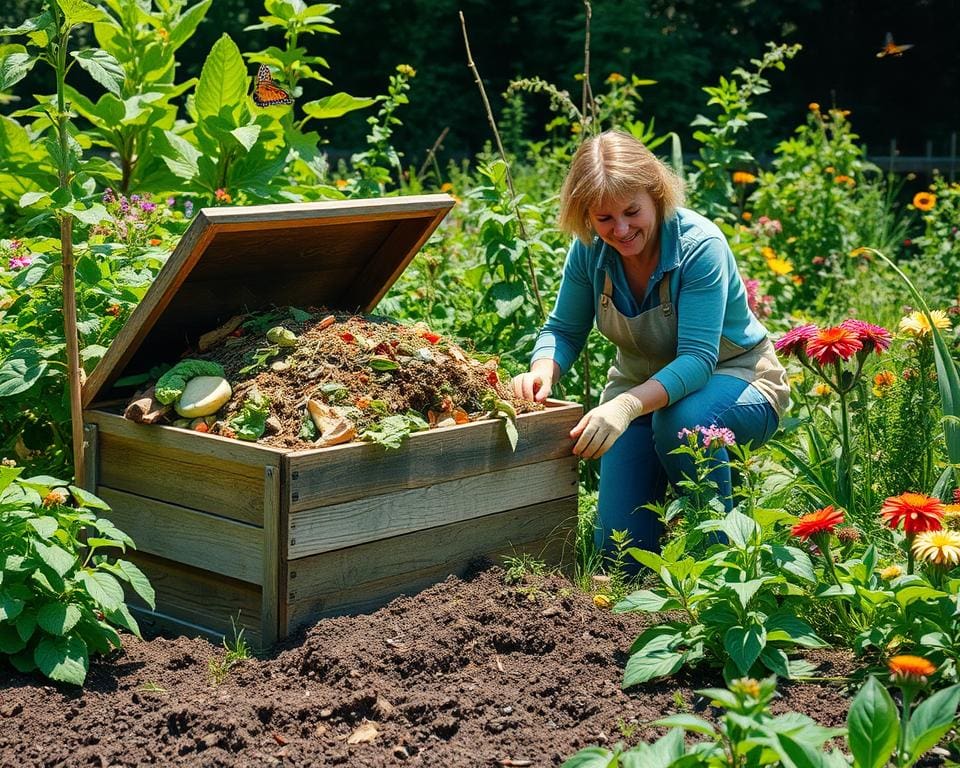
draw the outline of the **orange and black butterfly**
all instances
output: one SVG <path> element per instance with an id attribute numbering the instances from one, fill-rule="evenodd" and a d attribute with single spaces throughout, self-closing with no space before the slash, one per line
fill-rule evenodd
<path id="1" fill-rule="evenodd" d="M 293 99 L 286 91 L 274 83 L 269 67 L 264 64 L 260 64 L 252 97 L 256 105 L 261 108 L 282 105 L 293 105 Z"/>
<path id="2" fill-rule="evenodd" d="M 879 58 L 887 56 L 900 56 L 905 51 L 913 47 L 913 44 L 908 44 L 898 45 L 894 43 L 892 34 L 888 32 L 886 35 L 884 47 L 875 55 Z"/>

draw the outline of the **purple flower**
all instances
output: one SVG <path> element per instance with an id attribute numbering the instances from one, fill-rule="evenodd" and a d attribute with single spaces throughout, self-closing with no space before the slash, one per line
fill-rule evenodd
<path id="1" fill-rule="evenodd" d="M 194 205 L 191 200 L 187 200 L 184 204 L 184 214 L 186 218 L 192 218 L 194 210 Z"/>
<path id="2" fill-rule="evenodd" d="M 173 208 L 176 202 L 175 198 L 171 196 L 166 199 L 165 203 L 168 207 Z"/>
<path id="3" fill-rule="evenodd" d="M 155 203 L 148 201 L 140 201 L 140 209 L 146 213 L 151 213 L 155 211 L 157 207 Z"/>
<path id="4" fill-rule="evenodd" d="M 113 192 L 112 188 L 107 188 L 102 195 L 102 201 L 105 205 L 113 203 L 116 199 Z"/>
<path id="5" fill-rule="evenodd" d="M 885 328 L 857 319 L 850 318 L 841 322 L 840 326 L 855 333 L 861 342 L 866 352 L 873 351 L 879 354 L 889 348 L 892 338 L 891 333 Z"/>
<path id="6" fill-rule="evenodd" d="M 22 256 L 11 258 L 9 261 L 9 268 L 12 270 L 18 270 L 30 266 L 33 260 L 31 255 L 27 254 Z"/>
<path id="7" fill-rule="evenodd" d="M 695 435 L 702 428 L 698 425 L 691 429 L 683 428 L 678 432 L 677 436 L 679 440 L 686 440 L 689 435 Z"/>

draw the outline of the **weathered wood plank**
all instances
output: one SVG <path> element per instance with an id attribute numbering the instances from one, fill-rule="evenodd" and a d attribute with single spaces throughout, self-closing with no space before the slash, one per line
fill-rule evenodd
<path id="1" fill-rule="evenodd" d="M 141 568 L 150 580 L 156 592 L 156 611 L 162 623 L 169 623 L 164 617 L 173 617 L 185 627 L 191 625 L 212 634 L 233 635 L 232 618 L 237 624 L 238 629 L 243 626 L 245 638 L 259 648 L 262 642 L 261 621 L 261 592 L 259 587 L 144 553 L 129 551 L 126 556 Z M 130 591 L 127 599 L 143 611 L 150 612 L 142 600 Z"/>
<path id="2" fill-rule="evenodd" d="M 324 616 L 373 611 L 401 593 L 410 595 L 453 574 L 462 575 L 473 560 L 485 555 L 499 564 L 501 556 L 527 552 L 553 565 L 572 561 L 577 513 L 576 495 L 449 525 L 326 553 L 291 562 L 286 596 L 288 603 L 288 631 Z"/>
<path id="3" fill-rule="evenodd" d="M 384 451 L 380 446 L 358 443 L 312 451 L 291 453 L 287 483 L 290 493 L 290 509 L 292 513 L 320 506 L 433 484 L 439 478 L 450 480 L 571 455 L 573 443 L 568 434 L 583 413 L 579 404 L 556 403 L 544 411 L 521 415 L 517 420 L 519 439 L 516 451 L 512 452 L 501 420 L 490 420 L 412 434 L 399 451 Z"/>
<path id="4" fill-rule="evenodd" d="M 180 452 L 174 449 L 161 449 L 132 440 L 100 432 L 100 465 L 99 485 L 162 501 L 259 526 L 263 526 L 263 469 L 218 461 Z"/>
<path id="5" fill-rule="evenodd" d="M 264 529 L 190 509 L 119 491 L 100 485 L 96 491 L 112 508 L 108 518 L 133 538 L 138 550 L 254 584 L 263 584 L 268 567 L 264 552 Z"/>
<path id="6" fill-rule="evenodd" d="M 90 423 L 85 423 L 83 430 L 85 447 L 84 448 L 85 457 L 83 485 L 84 489 L 94 493 L 96 489 L 99 465 L 99 453 L 98 428 L 96 424 Z"/>
<path id="7" fill-rule="evenodd" d="M 449 481 L 295 513 L 289 516 L 288 559 L 293 559 L 376 540 L 383 539 L 575 494 L 577 482 L 577 459 L 572 456 Z"/>
<path id="8" fill-rule="evenodd" d="M 272 645 L 277 641 L 279 626 L 279 617 L 278 608 L 280 597 L 279 574 L 280 560 L 280 514 L 281 474 L 278 468 L 264 467 L 263 519 L 265 524 L 262 533 L 262 601 L 261 612 L 262 642 L 264 646 Z"/>

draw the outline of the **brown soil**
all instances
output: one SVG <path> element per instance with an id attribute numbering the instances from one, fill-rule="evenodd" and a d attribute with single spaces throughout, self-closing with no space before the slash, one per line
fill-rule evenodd
<path id="1" fill-rule="evenodd" d="M 319 402 L 349 422 L 358 434 L 375 425 L 385 416 L 414 412 L 431 425 L 442 419 L 475 420 L 488 417 L 491 398 L 508 401 L 520 412 L 540 407 L 529 403 L 513 402 L 508 379 L 498 372 L 498 359 L 469 352 L 449 338 L 433 332 L 425 324 L 406 326 L 384 318 L 330 313 L 313 307 L 307 313 L 283 307 L 272 312 L 247 316 L 241 326 L 205 353 L 189 355 L 221 364 L 234 392 L 211 431 L 233 437 L 228 424 L 255 391 L 268 399 L 272 425 L 258 442 L 286 449 L 312 449 L 319 435 L 303 433 L 313 428 L 306 410 L 308 398 Z M 297 335 L 293 346 L 277 346 L 267 339 L 267 331 L 280 326 Z"/>
<path id="2" fill-rule="evenodd" d="M 0 700 L 0 767 L 181 765 L 196 766 L 555 766 L 584 746 L 654 738 L 665 731 L 646 724 L 679 708 L 712 716 L 707 702 L 693 691 L 720 683 L 714 673 L 685 674 L 625 691 L 620 688 L 626 649 L 650 617 L 613 614 L 595 607 L 591 599 L 562 578 L 531 579 L 521 586 L 505 586 L 501 570 L 491 568 L 465 580 L 452 578 L 413 597 L 402 597 L 371 615 L 325 619 L 268 658 L 241 660 L 218 686 L 213 684 L 208 663 L 223 658 L 224 649 L 201 639 L 125 639 L 123 650 L 92 664 L 86 688 L 80 692 L 14 673 L 7 681 Z M 798 710 L 829 726 L 842 726 L 849 700 L 838 683 L 799 684 L 782 683 L 775 711 Z M 809 657 L 824 677 L 847 676 L 853 667 L 847 655 L 831 651 Z M 369 739 L 353 745 L 351 737 L 365 733 Z"/>

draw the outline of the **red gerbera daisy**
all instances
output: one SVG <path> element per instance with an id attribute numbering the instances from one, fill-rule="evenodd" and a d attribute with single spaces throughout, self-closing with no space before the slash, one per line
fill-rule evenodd
<path id="1" fill-rule="evenodd" d="M 910 655 L 900 655 L 891 657 L 888 661 L 888 667 L 891 673 L 891 679 L 895 684 L 912 683 L 925 683 L 927 678 L 936 672 L 936 666 L 928 660 L 922 657 Z"/>
<path id="2" fill-rule="evenodd" d="M 818 331 L 818 327 L 814 324 L 806 324 L 794 328 L 785 333 L 775 344 L 775 349 L 785 355 L 803 354 L 806 343 L 816 335 Z"/>
<path id="3" fill-rule="evenodd" d="M 841 326 L 836 326 L 820 330 L 808 341 L 805 350 L 807 355 L 821 365 L 828 365 L 840 360 L 847 361 L 864 346 L 855 332 Z"/>
<path id="4" fill-rule="evenodd" d="M 888 349 L 892 339 L 892 335 L 887 329 L 867 322 L 855 319 L 846 319 L 839 326 L 855 333 L 866 351 L 873 351 L 879 354 Z"/>
<path id="5" fill-rule="evenodd" d="M 941 530 L 944 513 L 944 504 L 937 498 L 928 496 L 920 493 L 907 492 L 898 496 L 888 497 L 883 503 L 880 511 L 884 521 L 890 528 L 898 528 L 902 520 L 905 533 L 911 537 L 918 533 L 931 530 Z"/>
<path id="6" fill-rule="evenodd" d="M 803 540 L 807 539 L 816 534 L 823 533 L 832 533 L 835 526 L 841 524 L 844 520 L 843 510 L 839 510 L 830 505 L 801 517 L 797 523 L 792 526 L 791 534 Z"/>

